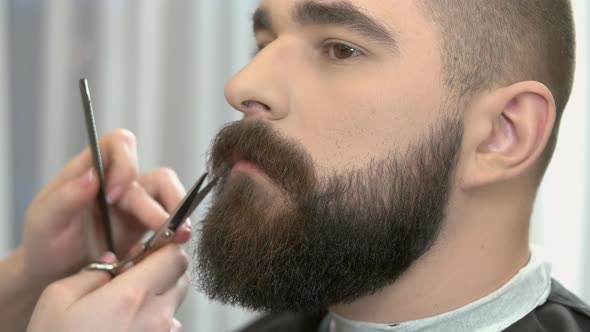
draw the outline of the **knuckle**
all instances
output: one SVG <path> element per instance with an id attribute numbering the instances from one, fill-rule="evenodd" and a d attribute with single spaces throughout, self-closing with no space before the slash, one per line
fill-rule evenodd
<path id="1" fill-rule="evenodd" d="M 42 213 L 47 209 L 47 195 L 43 195 L 40 193 L 34 197 L 29 205 L 24 212 L 24 216 L 25 220 L 29 221 L 34 221 L 42 219 L 47 216 Z"/>
<path id="2" fill-rule="evenodd" d="M 175 257 L 176 263 L 179 268 L 183 271 L 186 271 L 188 267 L 189 263 L 189 258 L 185 251 L 179 246 L 177 246 Z"/>
<path id="3" fill-rule="evenodd" d="M 121 307 L 127 310 L 137 311 L 142 305 L 144 301 L 148 294 L 147 290 L 143 288 L 139 287 L 127 287 L 122 293 L 119 298 Z"/>
<path id="4" fill-rule="evenodd" d="M 41 298 L 53 298 L 59 296 L 60 296 L 61 290 L 64 287 L 61 287 L 59 283 L 53 283 L 46 287 L 42 294 Z"/>
<path id="5" fill-rule="evenodd" d="M 190 276 L 188 272 L 185 272 L 181 278 L 180 283 L 181 286 L 184 287 L 188 287 L 191 281 Z"/>
<path id="6" fill-rule="evenodd" d="M 45 300 L 52 302 L 58 299 L 61 301 L 70 302 L 73 298 L 74 295 L 70 288 L 62 282 L 54 282 L 47 287 L 43 292 L 41 297 Z"/>
<path id="7" fill-rule="evenodd" d="M 183 275 L 177 283 L 176 287 L 178 290 L 180 299 L 177 303 L 177 306 L 180 306 L 184 300 L 184 298 L 186 295 L 189 289 L 190 282 L 190 278 L 188 273 L 184 273 Z"/>
<path id="8" fill-rule="evenodd" d="M 152 316 L 151 328 L 155 331 L 170 331 L 173 326 L 173 317 L 167 313 L 167 310 L 163 310 Z"/>
<path id="9" fill-rule="evenodd" d="M 142 188 L 136 181 L 132 181 L 128 187 L 119 202 L 119 208 L 126 212 L 130 212 L 134 210 L 136 205 L 140 203 L 141 196 L 142 192 Z"/>
<path id="10" fill-rule="evenodd" d="M 26 221 L 32 222 L 37 219 L 38 219 L 38 215 L 36 207 L 38 203 L 36 200 L 33 200 L 33 201 L 29 207 L 25 210 L 24 217 Z"/>
<path id="11" fill-rule="evenodd" d="M 168 180 L 177 178 L 177 174 L 176 173 L 172 168 L 168 167 L 161 167 L 157 169 L 156 172 L 158 175 L 158 177 L 163 179 Z"/>
<path id="12" fill-rule="evenodd" d="M 118 140 L 130 146 L 134 147 L 136 144 L 136 137 L 134 133 L 129 130 L 120 128 L 121 129 L 115 129 L 114 134 Z"/>
<path id="13" fill-rule="evenodd" d="M 129 194 L 131 194 L 133 198 L 137 198 L 138 195 L 142 193 L 144 189 L 143 188 L 137 181 L 132 181 L 127 190 Z"/>

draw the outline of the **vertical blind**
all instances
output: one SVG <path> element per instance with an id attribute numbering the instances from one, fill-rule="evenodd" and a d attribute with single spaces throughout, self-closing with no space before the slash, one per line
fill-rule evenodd
<path id="1" fill-rule="evenodd" d="M 77 79 L 87 77 L 90 82 L 99 131 L 105 133 L 120 126 L 132 130 L 138 138 L 140 168 L 144 171 L 160 166 L 169 166 L 176 170 L 183 183 L 190 184 L 203 171 L 207 150 L 212 139 L 222 125 L 239 117 L 238 113 L 230 109 L 223 97 L 224 82 L 247 62 L 254 46 L 250 18 L 258 0 L 177 0 L 173 1 L 107 0 L 0 0 L 0 205 L 0 254 L 4 256 L 21 241 L 24 209 L 42 185 L 51 179 L 66 161 L 86 146 Z M 573 95 L 564 117 L 557 151 L 539 192 L 532 223 L 531 240 L 542 246 L 554 265 L 554 275 L 586 301 L 590 299 L 590 246 L 590 209 L 586 203 L 590 201 L 590 127 L 588 91 L 589 75 L 588 67 L 589 5 L 586 0 L 574 0 L 578 37 L 578 66 Z M 187 331 L 224 331 L 234 329 L 254 317 L 252 313 L 211 303 L 192 289 L 178 314 Z"/>

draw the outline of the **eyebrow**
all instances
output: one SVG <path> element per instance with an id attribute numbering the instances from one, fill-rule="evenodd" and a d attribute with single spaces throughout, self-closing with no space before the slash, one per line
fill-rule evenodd
<path id="1" fill-rule="evenodd" d="M 389 47 L 396 52 L 398 51 L 398 46 L 393 34 L 383 25 L 354 5 L 346 1 L 341 1 L 329 3 L 319 3 L 315 1 L 307 0 L 299 3 L 295 6 L 291 14 L 296 24 L 303 26 L 316 25 L 327 25 L 336 26 L 359 33 L 362 36 Z M 262 31 L 267 31 L 274 32 L 273 23 L 269 11 L 263 7 L 259 7 L 253 15 L 253 25 L 254 33 Z"/>

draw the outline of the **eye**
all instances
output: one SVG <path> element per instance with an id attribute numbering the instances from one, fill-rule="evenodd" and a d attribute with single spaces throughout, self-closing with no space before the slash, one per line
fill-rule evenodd
<path id="1" fill-rule="evenodd" d="M 345 60 L 353 58 L 364 54 L 355 48 L 342 43 L 338 43 L 334 42 L 336 43 L 331 43 L 326 45 L 326 50 L 328 54 L 327 55 L 331 58 L 337 60 Z"/>

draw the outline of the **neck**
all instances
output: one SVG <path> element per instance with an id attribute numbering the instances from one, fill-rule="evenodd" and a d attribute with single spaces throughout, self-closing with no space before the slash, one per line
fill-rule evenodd
<path id="1" fill-rule="evenodd" d="M 513 194 L 493 195 L 500 198 L 490 202 L 490 192 L 467 196 L 461 193 L 453 195 L 449 205 L 449 210 L 440 234 L 428 252 L 418 260 L 394 283 L 372 295 L 361 298 L 352 303 L 335 305 L 330 310 L 346 319 L 360 321 L 389 324 L 427 318 L 457 309 L 488 295 L 506 283 L 524 267 L 529 259 L 528 238 L 528 223 L 532 207 L 532 199 L 528 202 L 523 202 L 521 197 L 528 197 L 522 192 L 507 190 Z"/>

